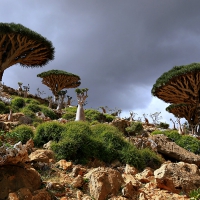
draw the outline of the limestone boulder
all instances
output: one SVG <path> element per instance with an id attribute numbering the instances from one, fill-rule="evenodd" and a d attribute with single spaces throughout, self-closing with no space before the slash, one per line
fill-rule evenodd
<path id="1" fill-rule="evenodd" d="M 144 169 L 141 173 L 136 174 L 135 177 L 136 179 L 143 183 L 146 183 L 150 182 L 150 177 L 154 175 L 153 172 L 154 171 L 150 168 L 148 168 Z"/>
<path id="2" fill-rule="evenodd" d="M 192 190 L 196 189 L 200 187 L 200 172 L 197 165 L 182 162 L 176 163 L 166 162 L 158 169 L 154 171 L 154 175 L 156 182 L 158 188 L 166 189 L 167 190 L 174 193 L 178 193 L 183 192 L 187 194 Z"/>
<path id="3" fill-rule="evenodd" d="M 25 162 L 29 161 L 28 153 L 24 145 L 23 146 L 21 142 L 19 142 L 14 145 L 10 146 L 9 147 L 4 145 L 0 147 L 0 166 L 5 165 L 7 165 L 12 164 L 12 165 L 20 163 L 20 164 L 24 164 Z"/>
<path id="4" fill-rule="evenodd" d="M 39 149 L 35 151 L 30 154 L 29 156 L 31 163 L 32 161 L 36 162 L 40 162 L 49 163 L 50 159 L 51 161 L 54 160 L 55 160 L 54 152 L 51 150 Z"/>
<path id="5" fill-rule="evenodd" d="M 160 135 L 155 135 L 151 136 L 151 138 L 157 145 L 157 151 L 162 154 L 172 159 L 174 159 L 178 161 L 182 161 L 188 163 L 192 163 L 197 165 L 200 166 L 200 156 L 188 151 L 185 149 L 179 146 L 174 142 L 169 139 L 169 138 L 162 134 L 158 134 Z"/>
<path id="6" fill-rule="evenodd" d="M 22 188 L 26 188 L 26 191 L 30 190 L 30 192 L 32 192 L 39 189 L 41 186 L 41 178 L 38 172 L 32 168 L 26 168 L 21 166 L 13 165 L 3 165 L 5 166 L 0 166 L 0 191 L 0 199 L 4 199 L 8 198 L 9 193 L 14 193 Z"/>
<path id="7" fill-rule="evenodd" d="M 124 182 L 122 176 L 119 171 L 113 169 L 107 168 L 98 168 L 98 170 L 95 170 L 91 173 L 89 183 L 90 196 L 94 197 L 96 199 L 100 200 L 104 200 L 110 197 L 117 195 L 121 187 Z"/>
<path id="8" fill-rule="evenodd" d="M 70 161 L 71 162 L 68 162 L 64 159 L 62 159 L 58 161 L 55 165 L 60 168 L 64 170 L 71 170 L 73 165 L 74 164 Z"/>

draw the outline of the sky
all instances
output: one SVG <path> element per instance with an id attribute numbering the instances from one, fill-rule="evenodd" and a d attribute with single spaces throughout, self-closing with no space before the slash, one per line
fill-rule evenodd
<path id="1" fill-rule="evenodd" d="M 40 34 L 52 42 L 55 49 L 55 59 L 42 68 L 23 68 L 18 64 L 6 69 L 2 81 L 6 85 L 16 89 L 18 88 L 18 82 L 22 82 L 25 86 L 30 83 L 30 93 L 36 94 L 38 88 L 46 93 L 42 97 L 44 98 L 52 94 L 48 87 L 42 84 L 42 79 L 37 77 L 37 74 L 53 69 L 62 70 L 81 76 L 81 84 L 78 88 L 89 88 L 86 108 L 92 108 L 97 109 L 102 106 L 107 106 L 110 110 L 122 109 L 121 117 L 130 117 L 130 111 L 137 113 L 136 117 L 142 117 L 145 113 L 151 123 L 150 113 L 161 112 L 162 119 L 160 121 L 165 122 L 170 124 L 170 118 L 174 119 L 172 114 L 168 113 L 165 109 L 168 105 L 161 100 L 151 95 L 152 86 L 161 75 L 175 66 L 186 65 L 200 60 L 200 0 L 195 0 L 191 1 L 185 0 L 169 0 L 165 1 L 153 0 L 61 0 L 36 0 L 32 1 L 22 0 L 1 0 L 0 13 L 0 21 L 4 23 L 19 23 Z M 68 89 L 67 95 L 72 96 L 72 104 L 77 104 L 75 89 Z"/>

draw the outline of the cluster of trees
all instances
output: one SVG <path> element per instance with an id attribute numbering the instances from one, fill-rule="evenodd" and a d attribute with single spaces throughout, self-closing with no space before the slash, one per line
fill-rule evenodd
<path id="1" fill-rule="evenodd" d="M 184 118 L 187 120 L 190 127 L 192 131 L 192 133 L 199 134 L 200 116 L 200 63 L 192 63 L 192 64 L 180 66 L 176 66 L 167 72 L 164 73 L 158 78 L 151 91 L 153 95 L 161 99 L 167 103 L 172 104 L 166 108 L 167 111 L 173 114 L 178 118 Z M 179 130 L 182 132 L 182 129 Z"/>
<path id="2" fill-rule="evenodd" d="M 0 87 L 2 84 L 2 78 L 5 70 L 13 65 L 18 63 L 24 67 L 42 67 L 50 61 L 54 59 L 54 54 L 55 50 L 51 42 L 39 34 L 27 28 L 20 24 L 10 23 L 0 23 Z M 57 109 L 62 109 L 64 106 L 64 99 L 68 90 L 63 90 L 65 89 L 78 87 L 81 84 L 79 76 L 65 71 L 59 70 L 50 70 L 39 74 L 36 76 L 42 78 L 42 83 L 49 87 L 52 92 L 54 96 L 54 103 L 58 104 Z M 84 120 L 84 113 L 82 108 L 83 104 L 77 108 L 77 112 L 81 112 L 81 114 L 77 114 L 77 120 Z M 76 92 L 77 94 L 78 102 L 80 102 L 80 94 L 82 95 L 78 89 Z M 50 104 L 52 104 L 52 98 L 48 97 Z M 19 85 L 19 92 L 22 91 L 21 85 Z M 28 88 L 26 88 L 26 92 L 24 94 L 27 98 L 27 92 Z M 89 89 L 80 89 L 82 92 Z M 87 95 L 83 95 L 85 99 Z M 68 98 L 68 102 L 70 102 L 70 98 Z M 80 103 L 77 104 L 80 105 Z M 81 109 L 78 108 L 81 107 Z"/>

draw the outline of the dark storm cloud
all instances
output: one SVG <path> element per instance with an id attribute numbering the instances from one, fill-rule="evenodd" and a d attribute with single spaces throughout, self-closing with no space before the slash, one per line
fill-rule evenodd
<path id="1" fill-rule="evenodd" d="M 7 84 L 15 88 L 18 82 L 30 83 L 33 94 L 39 86 L 42 90 L 46 90 L 47 94 L 52 95 L 46 86 L 41 86 L 41 80 L 36 77 L 37 74 L 51 69 L 62 69 L 80 76 L 82 82 L 81 87 L 85 87 L 89 88 L 88 107 L 96 108 L 100 106 L 108 106 L 112 108 L 116 107 L 127 111 L 139 108 L 148 108 L 152 98 L 150 92 L 152 86 L 160 75 L 174 66 L 188 64 L 194 62 L 199 62 L 200 43 L 199 36 L 200 31 L 199 24 L 200 17 L 199 10 L 200 2 L 196 0 L 192 1 L 182 0 L 170 0 L 166 1 L 148 0 L 139 0 L 135 1 L 129 0 L 124 1 L 120 0 L 111 1 L 73 0 L 60 0 L 59 3 L 54 0 L 33 1 L 28 3 L 24 0 L 19 0 L 17 3 L 10 0 L 2 0 L 0 10 L 2 22 L 11 22 L 20 23 L 39 33 L 51 41 L 55 47 L 55 60 L 43 68 L 35 69 L 21 69 L 18 65 L 6 70 L 3 81 Z M 70 95 L 74 95 L 74 89 L 68 91 Z M 9 16 L 6 11 L 9 10 Z"/>

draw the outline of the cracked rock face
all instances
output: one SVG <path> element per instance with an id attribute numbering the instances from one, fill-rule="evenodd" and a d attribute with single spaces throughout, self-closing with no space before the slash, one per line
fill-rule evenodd
<path id="1" fill-rule="evenodd" d="M 24 163 L 29 160 L 28 153 L 24 145 L 23 146 L 21 142 L 19 142 L 14 145 L 9 147 L 5 146 L 4 145 L 0 147 L 0 166 L 5 165 L 21 163 Z"/>
<path id="2" fill-rule="evenodd" d="M 200 172 L 197 165 L 182 162 L 176 163 L 166 162 L 158 169 L 154 171 L 154 174 L 158 188 L 162 188 L 175 193 L 185 192 L 187 194 L 192 190 L 196 189 L 200 187 Z"/>
<path id="3" fill-rule="evenodd" d="M 158 152 L 169 157 L 170 158 L 174 159 L 178 161 L 182 161 L 184 162 L 196 164 L 198 166 L 200 166 L 200 156 L 188 151 L 185 149 L 179 146 L 174 142 L 169 139 L 169 138 L 164 135 L 160 134 L 162 135 L 154 135 L 150 138 L 157 144 L 157 152 Z"/>
<path id="4" fill-rule="evenodd" d="M 35 169 L 31 168 L 26 168 L 14 165 L 3 165 L 5 166 L 0 166 L 0 199 L 6 199 L 7 196 L 8 198 L 8 194 L 12 192 L 15 192 L 21 188 L 27 188 L 32 192 L 39 189 L 41 186 L 41 179 L 39 174 Z"/>

